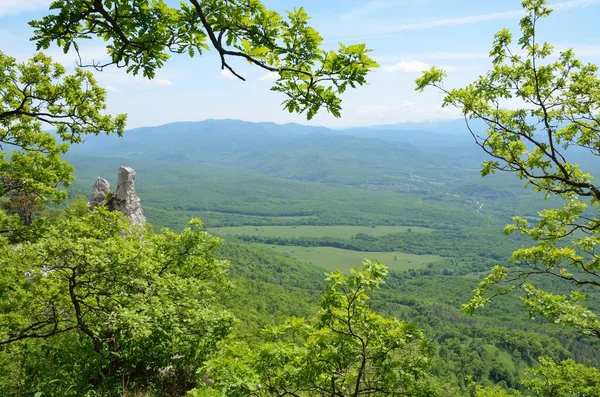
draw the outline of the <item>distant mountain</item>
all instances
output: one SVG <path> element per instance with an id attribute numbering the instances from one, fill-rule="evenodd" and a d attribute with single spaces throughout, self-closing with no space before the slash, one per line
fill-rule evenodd
<path id="1" fill-rule="evenodd" d="M 455 120 L 440 122 L 408 123 L 337 130 L 321 127 L 308 126 L 294 123 L 278 124 L 267 122 L 250 122 L 228 119 L 221 120 L 209 119 L 204 121 L 190 122 L 180 122 L 150 127 L 145 127 L 128 130 L 123 138 L 112 136 L 87 137 L 85 144 L 76 148 L 77 152 L 104 155 L 106 150 L 115 155 L 148 155 L 147 151 L 152 147 L 162 150 L 171 148 L 182 142 L 186 145 L 185 149 L 193 151 L 192 144 L 202 144 L 203 152 L 207 151 L 213 144 L 218 143 L 218 152 L 228 148 L 234 151 L 238 149 L 247 150 L 250 139 L 250 148 L 262 145 L 276 144 L 283 142 L 292 142 L 307 135 L 318 135 L 332 137 L 346 136 L 379 140 L 411 143 L 426 147 L 441 146 L 472 146 L 472 138 L 466 129 L 463 120 Z"/>
<path id="2" fill-rule="evenodd" d="M 392 129 L 380 129 L 376 127 L 363 127 L 339 131 L 344 135 L 395 142 L 403 142 L 430 147 L 466 147 L 473 146 L 473 138 L 466 130 L 461 133 L 441 133 L 428 130 Z"/>
<path id="3" fill-rule="evenodd" d="M 463 119 L 455 119 L 453 120 L 417 122 L 408 122 L 392 124 L 352 128 L 340 130 L 343 134 L 361 137 L 386 140 L 387 141 L 407 142 L 419 145 L 426 145 L 430 147 L 462 147 L 466 148 L 473 147 L 473 139 Z M 482 133 L 486 128 L 485 124 L 479 120 L 472 120 L 469 124 L 473 130 Z"/>
<path id="4" fill-rule="evenodd" d="M 295 124 L 255 123 L 229 119 L 221 120 L 208 119 L 203 121 L 193 122 L 178 122 L 157 126 L 137 128 L 126 131 L 124 137 L 110 136 L 92 136 L 86 137 L 86 142 L 73 149 L 80 153 L 87 153 L 98 155 L 148 155 L 148 151 L 159 150 L 160 152 L 169 151 L 182 145 L 188 150 L 193 149 L 192 145 L 202 143 L 203 150 L 213 143 L 215 137 L 218 141 L 220 151 L 225 147 L 236 148 L 243 148 L 244 142 L 234 139 L 226 140 L 222 138 L 247 138 L 256 137 L 257 142 L 262 137 L 273 139 L 280 136 L 286 139 L 300 135 L 312 134 L 335 135 L 335 131 L 322 127 L 314 127 Z"/>
<path id="5" fill-rule="evenodd" d="M 360 129 L 338 131 L 322 127 L 314 127 L 297 124 L 254 123 L 235 120 L 206 120 L 198 122 L 184 122 L 128 130 L 123 137 L 109 136 L 87 136 L 85 143 L 73 147 L 71 153 L 80 156 L 121 158 L 170 163 L 204 163 L 221 165 L 281 178 L 333 183 L 338 183 L 379 188 L 384 185 L 388 188 L 402 190 L 425 190 L 429 183 L 445 183 L 447 178 L 461 180 L 467 175 L 473 175 L 481 160 L 481 154 L 471 142 L 447 135 L 426 131 L 404 131 Z"/>
<path id="6" fill-rule="evenodd" d="M 464 119 L 460 118 L 459 119 L 441 120 L 418 122 L 406 122 L 381 125 L 377 125 L 365 127 L 371 130 L 388 130 L 407 131 L 405 130 L 414 131 L 416 130 L 421 131 L 429 131 L 444 134 L 456 134 L 460 135 L 469 133 Z M 475 128 L 480 128 L 485 126 L 485 124 L 479 120 L 472 120 L 468 123 Z"/>
<path id="7" fill-rule="evenodd" d="M 394 126 L 399 129 L 368 127 L 340 130 L 294 124 L 256 123 L 236 120 L 212 120 L 184 122 L 128 130 L 123 137 L 101 135 L 86 137 L 84 144 L 72 146 L 70 153 L 75 156 L 111 158 L 120 163 L 127 163 L 135 160 L 186 165 L 210 164 L 229 167 L 239 171 L 256 173 L 279 178 L 305 181 L 342 184 L 377 190 L 387 190 L 428 194 L 434 191 L 460 191 L 459 186 L 472 179 L 479 180 L 479 169 L 486 156 L 466 131 L 458 132 L 458 120 L 430 123 L 405 123 Z M 598 167 L 596 158 L 587 151 L 574 149 L 570 155 L 587 170 L 594 171 Z M 416 126 L 435 129 L 407 129 Z"/>
<path id="8" fill-rule="evenodd" d="M 214 211 L 218 206 L 206 204 L 206 196 L 217 198 L 223 208 L 247 214 L 272 206 L 293 208 L 293 214 L 312 214 L 318 209 L 323 210 L 320 192 L 339 191 L 339 195 L 327 194 L 330 208 L 335 200 L 342 202 L 357 194 L 354 205 L 368 211 L 372 219 L 399 219 L 395 211 L 413 205 L 430 205 L 434 208 L 459 205 L 462 211 L 480 216 L 483 204 L 487 213 L 496 213 L 503 217 L 513 214 L 505 209 L 513 205 L 514 197 L 528 194 L 519 180 L 512 175 L 501 174 L 482 179 L 479 171 L 485 154 L 467 137 L 424 130 L 393 130 L 365 128 L 341 131 L 295 124 L 253 123 L 234 120 L 205 120 L 207 121 L 177 123 L 128 130 L 123 137 L 109 136 L 91 136 L 82 144 L 73 146 L 66 158 L 76 167 L 77 182 L 72 188 L 86 195 L 95 177 L 111 175 L 119 165 L 131 165 L 139 173 L 142 192 L 156 212 L 153 216 L 168 218 L 167 212 L 175 209 L 189 216 L 191 211 Z M 373 201 L 361 201 L 364 194 L 379 194 L 395 206 L 402 200 L 403 206 L 383 215 Z M 355 216 L 346 208 L 345 220 Z M 311 205 L 300 204 L 310 198 Z M 435 218 L 444 217 L 438 212 Z"/>

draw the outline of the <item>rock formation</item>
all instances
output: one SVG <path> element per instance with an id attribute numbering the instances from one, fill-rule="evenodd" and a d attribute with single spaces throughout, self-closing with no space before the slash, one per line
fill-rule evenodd
<path id="1" fill-rule="evenodd" d="M 118 172 L 118 177 L 117 188 L 114 196 L 112 199 L 112 208 L 116 211 L 122 212 L 134 225 L 143 226 L 146 222 L 146 218 L 144 217 L 139 198 L 135 192 L 135 172 L 131 167 L 120 166 Z"/>
<path id="2" fill-rule="evenodd" d="M 146 222 L 140 202 L 139 198 L 135 192 L 135 172 L 131 167 L 120 166 L 118 172 L 118 177 L 117 188 L 115 192 L 111 193 L 108 181 L 100 177 L 95 181 L 92 194 L 89 203 L 90 209 L 98 205 L 103 205 L 114 211 L 119 211 L 135 225 L 139 226 L 143 226 Z"/>
<path id="3" fill-rule="evenodd" d="M 93 185 L 93 189 L 91 197 L 89 203 L 89 207 L 93 208 L 99 205 L 107 205 L 107 200 L 110 193 L 110 185 L 108 181 L 104 178 L 98 177 Z"/>

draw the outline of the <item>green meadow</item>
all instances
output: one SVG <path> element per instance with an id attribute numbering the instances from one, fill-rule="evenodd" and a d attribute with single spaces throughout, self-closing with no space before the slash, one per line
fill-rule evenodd
<path id="1" fill-rule="evenodd" d="M 400 233 L 409 231 L 417 233 L 431 233 L 433 229 L 423 227 L 411 226 L 376 226 L 372 227 L 366 226 L 307 226 L 250 226 L 230 227 L 210 228 L 209 231 L 214 234 L 222 236 L 231 235 L 247 235 L 266 236 L 291 237 L 309 237 L 318 238 L 323 237 L 350 238 L 360 233 L 376 237 L 388 234 Z"/>
<path id="2" fill-rule="evenodd" d="M 364 259 L 368 259 L 372 261 L 379 260 L 385 263 L 391 271 L 403 271 L 411 269 L 417 269 L 426 267 L 429 263 L 433 263 L 442 259 L 442 257 L 435 255 L 417 255 L 400 252 L 365 252 L 348 250 L 330 247 L 311 247 L 267 245 L 257 244 L 257 245 L 269 247 L 277 252 L 301 261 L 310 263 L 330 271 L 340 270 L 345 272 L 349 271 L 352 267 L 360 266 Z"/>

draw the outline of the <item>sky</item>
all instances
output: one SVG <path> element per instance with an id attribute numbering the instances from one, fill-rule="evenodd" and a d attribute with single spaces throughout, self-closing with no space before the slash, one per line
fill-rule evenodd
<path id="1" fill-rule="evenodd" d="M 108 111 L 112 113 L 128 113 L 128 128 L 163 124 L 179 121 L 232 118 L 250 121 L 293 122 L 337 128 L 457 118 L 459 114 L 455 108 L 441 108 L 442 95 L 434 90 L 416 93 L 414 81 L 424 69 L 434 66 L 447 70 L 446 87 L 462 87 L 484 73 L 491 67 L 488 55 L 495 32 L 508 27 L 518 38 L 518 23 L 523 14 L 518 0 L 263 0 L 266 6 L 279 12 L 303 6 L 312 19 L 312 26 L 319 31 L 327 48 L 334 48 L 339 44 L 366 43 L 380 67 L 368 77 L 369 84 L 344 93 L 342 117 L 336 118 L 323 111 L 309 122 L 304 116 L 291 114 L 282 109 L 281 103 L 285 98 L 282 94 L 270 91 L 272 77 L 263 70 L 243 63 L 236 63 L 236 70 L 248 78 L 244 83 L 221 69 L 214 51 L 201 57 L 173 56 L 151 81 L 139 76 L 128 75 L 123 69 L 112 68 L 96 73 L 97 81 L 108 90 Z M 555 0 L 550 3 L 555 12 L 539 24 L 539 37 L 561 50 L 573 47 L 579 59 L 600 64 L 600 0 Z M 33 33 L 26 22 L 43 17 L 47 13 L 50 0 L 0 0 L 0 51 L 23 61 L 35 53 L 35 45 L 29 39 Z M 81 47 L 84 60 L 100 60 L 107 56 L 102 42 L 90 41 Z M 70 67 L 74 66 L 75 57 L 55 47 L 45 51 L 56 60 Z"/>

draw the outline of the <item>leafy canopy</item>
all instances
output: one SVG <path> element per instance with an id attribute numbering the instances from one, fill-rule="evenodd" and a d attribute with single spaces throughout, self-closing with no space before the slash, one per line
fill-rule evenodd
<path id="1" fill-rule="evenodd" d="M 573 327 L 582 335 L 600 338 L 600 319 L 584 305 L 587 294 L 600 292 L 600 257 L 595 248 L 600 241 L 600 220 L 597 208 L 600 203 L 600 187 L 595 183 L 592 175 L 574 161 L 583 151 L 600 156 L 600 82 L 597 65 L 580 62 L 571 49 L 556 54 L 553 47 L 536 36 L 539 20 L 552 14 L 545 0 L 523 0 L 526 16 L 520 22 L 521 33 L 516 50 L 512 47 L 513 35 L 506 29 L 497 33 L 490 54 L 493 68 L 465 88 L 446 90 L 443 83 L 445 72 L 434 67 L 417 80 L 418 91 L 433 86 L 446 94 L 442 106 L 454 106 L 461 109 L 474 140 L 492 159 L 483 163 L 482 176 L 498 171 L 513 172 L 536 191 L 564 200 L 561 208 L 543 210 L 535 220 L 518 217 L 504 229 L 506 234 L 518 232 L 531 238 L 535 245 L 518 249 L 512 255 L 513 267 L 496 266 L 474 291 L 473 299 L 463 307 L 469 314 L 487 304 L 496 296 L 511 292 L 518 286 L 522 286 L 522 299 L 533 317 L 540 316 L 554 323 Z M 522 383 L 532 396 L 600 396 L 597 369 L 586 367 L 569 360 L 558 363 L 542 357 L 540 363 Z M 576 287 L 569 297 L 535 287 L 535 276 L 548 277 Z M 500 388 L 484 389 L 477 386 L 475 396 L 505 396 L 514 395 Z M 476 131 L 470 120 L 482 120 L 488 128 L 484 131 Z"/>
<path id="2" fill-rule="evenodd" d="M 292 318 L 279 326 L 270 327 L 264 330 L 264 342 L 251 348 L 244 344 L 232 342 L 226 343 L 219 356 L 208 361 L 204 370 L 205 386 L 191 393 L 198 396 L 286 396 L 432 396 L 437 394 L 426 369 L 433 350 L 422 333 L 416 326 L 391 318 L 385 318 L 373 312 L 368 305 L 370 291 L 379 287 L 387 273 L 387 268 L 379 262 L 366 261 L 361 269 L 354 269 L 349 277 L 338 271 L 327 276 L 327 287 L 317 315 L 311 320 Z"/>
<path id="3" fill-rule="evenodd" d="M 91 73 L 78 68 L 70 75 L 64 67 L 40 53 L 25 62 L 18 62 L 0 51 L 0 150 L 0 198 L 9 196 L 34 203 L 43 203 L 49 200 L 58 201 L 65 197 L 65 192 L 58 189 L 62 185 L 68 185 L 72 180 L 72 167 L 61 158 L 71 144 L 81 142 L 86 134 L 113 133 L 123 134 L 126 116 L 120 115 L 113 117 L 101 113 L 105 108 L 105 90 L 98 86 Z M 54 128 L 53 132 L 45 131 Z"/>
<path id="4" fill-rule="evenodd" d="M 348 46 L 341 44 L 336 52 L 322 49 L 323 38 L 309 24 L 309 18 L 303 8 L 288 11 L 286 18 L 266 8 L 260 0 L 190 0 L 182 2 L 179 7 L 171 7 L 163 0 L 150 1 L 108 0 L 55 0 L 50 7 L 57 12 L 32 23 L 39 49 L 46 49 L 54 41 L 66 51 L 72 48 L 78 50 L 81 40 L 97 37 L 107 42 L 107 51 L 110 57 L 110 62 L 88 65 L 100 70 L 109 65 L 117 65 L 134 74 L 141 72 L 145 77 L 154 78 L 157 69 L 163 67 L 172 54 L 202 55 L 211 48 L 218 53 L 222 69 L 227 70 L 240 79 L 245 78 L 230 65 L 231 59 L 240 59 L 279 76 L 271 90 L 284 93 L 287 98 L 282 104 L 291 112 L 306 113 L 310 120 L 322 107 L 339 118 L 341 109 L 340 95 L 349 87 L 366 84 L 366 74 L 377 65 L 368 55 L 369 50 L 362 44 Z"/>
<path id="5" fill-rule="evenodd" d="M 483 120 L 488 128 L 482 132 L 469 128 L 476 142 L 492 159 L 484 163 L 482 170 L 484 176 L 496 171 L 513 172 L 536 191 L 560 198 L 565 202 L 561 208 L 543 210 L 536 221 L 517 216 L 505 229 L 506 233 L 518 232 L 530 237 L 536 245 L 516 250 L 513 254 L 514 269 L 497 266 L 475 291 L 473 298 L 464 308 L 470 313 L 486 304 L 495 296 L 513 290 L 515 282 L 523 287 L 523 300 L 533 316 L 541 316 L 555 323 L 571 326 L 583 334 L 600 338 L 600 321 L 595 313 L 583 306 L 587 292 L 598 293 L 600 286 L 600 257 L 595 249 L 600 241 L 600 219 L 597 214 L 600 197 L 600 188 L 589 173 L 574 161 L 583 150 L 596 156 L 600 156 L 600 120 L 598 110 L 600 102 L 600 82 L 597 65 L 584 63 L 576 59 L 572 49 L 556 54 L 552 46 L 536 37 L 538 21 L 551 13 L 545 0 L 524 0 L 526 15 L 521 21 L 521 33 L 517 49 L 512 49 L 512 34 L 506 29 L 497 33 L 490 53 L 493 69 L 465 88 L 446 90 L 443 85 L 444 72 L 434 67 L 417 80 L 417 89 L 422 90 L 428 86 L 436 87 L 446 94 L 442 105 L 460 107 L 467 122 L 473 119 Z M 546 276 L 577 287 L 569 297 L 538 289 L 530 276 Z M 521 106 L 510 110 L 506 105 L 509 100 Z M 502 281 L 512 281 L 511 285 L 503 285 Z"/>
<path id="6" fill-rule="evenodd" d="M 79 395 L 92 386 L 102 390 L 110 381 L 127 377 L 130 384 L 148 388 L 166 370 L 176 374 L 183 388 L 194 376 L 194 370 L 215 348 L 215 344 L 228 333 L 232 324 L 231 315 L 215 303 L 218 293 L 227 287 L 227 263 L 214 258 L 213 253 L 220 241 L 202 231 L 199 221 L 193 221 L 180 235 L 167 230 L 157 233 L 133 227 L 121 214 L 99 207 L 89 211 L 86 202 L 68 209 L 65 216 L 46 224 L 38 239 L 13 246 L 0 239 L 0 324 L 0 346 L 7 345 L 4 354 L 10 354 L 11 346 L 36 346 L 34 341 L 44 339 L 56 354 L 40 358 L 58 371 L 40 371 L 42 364 L 19 381 L 28 383 L 28 390 L 42 389 L 55 390 L 56 385 L 45 384 L 45 377 L 59 377 L 59 371 L 79 364 L 73 363 L 59 365 L 56 360 L 70 348 L 57 348 L 66 338 L 79 347 L 78 354 L 83 357 L 79 365 L 96 363 L 87 375 L 90 382 L 75 387 L 80 378 L 63 379 L 74 394 Z M 15 363 L 24 358 L 18 354 L 14 356 Z"/>

